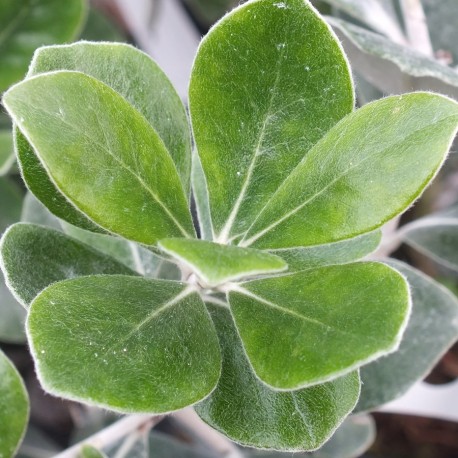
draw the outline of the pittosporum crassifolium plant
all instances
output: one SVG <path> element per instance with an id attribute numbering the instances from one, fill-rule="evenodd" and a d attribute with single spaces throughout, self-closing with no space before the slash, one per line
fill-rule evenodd
<path id="1" fill-rule="evenodd" d="M 181 278 L 149 278 L 62 232 L 30 224 L 14 224 L 2 238 L 2 263 L 10 289 L 28 310 L 27 334 L 41 384 L 49 393 L 122 412 L 167 413 L 193 404 L 203 420 L 238 443 L 259 448 L 286 450 L 311 450 L 320 447 L 354 408 L 360 394 L 359 368 L 397 349 L 408 321 L 411 303 L 407 279 L 387 263 L 360 260 L 379 244 L 379 227 L 411 205 L 441 167 L 458 126 L 458 104 L 443 96 L 425 92 L 388 97 L 355 110 L 354 90 L 348 62 L 332 31 L 306 0 L 252 0 L 228 14 L 203 38 L 194 64 L 189 91 L 189 107 L 195 150 L 192 154 L 191 132 L 183 105 L 163 73 L 146 55 L 127 45 L 81 42 L 73 45 L 42 48 L 36 52 L 27 77 L 4 94 L 3 103 L 16 124 L 15 143 L 22 174 L 29 189 L 60 219 L 106 239 L 118 236 L 128 240 L 144 255 L 180 268 Z M 190 212 L 191 195 L 196 202 L 199 238 Z"/>

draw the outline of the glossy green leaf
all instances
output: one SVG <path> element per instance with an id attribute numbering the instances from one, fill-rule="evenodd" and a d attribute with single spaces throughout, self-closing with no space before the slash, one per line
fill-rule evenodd
<path id="1" fill-rule="evenodd" d="M 223 356 L 223 369 L 221 378 L 214 392 L 194 408 L 203 420 L 239 444 L 253 447 L 286 451 L 312 450 L 321 446 L 331 435 L 353 408 L 358 398 L 360 387 L 358 372 L 354 372 L 328 383 L 293 392 L 281 392 L 272 390 L 258 380 L 250 367 L 229 311 L 225 308 L 208 304 L 218 333 Z"/>
<path id="2" fill-rule="evenodd" d="M 385 93 L 400 93 L 415 90 L 433 90 L 458 99 L 458 75 L 456 71 L 406 46 L 400 45 L 380 35 L 336 18 L 327 18 L 331 24 L 341 40 L 352 64 L 353 70 L 363 75 L 366 80 Z"/>
<path id="3" fill-rule="evenodd" d="M 162 141 L 143 116 L 115 91 L 97 80 L 82 73 L 63 71 L 38 76 L 28 79 L 9 90 L 3 98 L 4 104 L 43 162 L 55 185 L 82 211 L 98 224 L 108 230 L 129 239 L 151 245 L 161 238 L 168 236 L 192 236 L 194 231 L 186 199 L 175 167 Z"/>
<path id="4" fill-rule="evenodd" d="M 74 39 L 83 24 L 85 18 L 86 2 L 82 0 L 67 0 L 63 2 L 59 0 L 2 0 L 0 7 L 0 69 L 0 94 L 12 84 L 24 77 L 35 49 L 40 46 L 66 42 Z"/>
<path id="5" fill-rule="evenodd" d="M 443 354 L 458 338 L 458 299 L 447 289 L 419 271 L 399 261 L 390 260 L 389 264 L 405 275 L 410 285 L 412 300 L 412 311 L 410 319 L 399 348 L 395 353 L 380 359 L 360 369 L 363 383 L 361 395 L 357 408 L 360 411 L 370 410 L 380 406 L 402 395 L 415 383 L 427 375 Z"/>
<path id="6" fill-rule="evenodd" d="M 348 116 L 338 124 L 313 148 L 282 185 L 257 217 L 240 244 L 265 249 L 320 245 L 354 237 L 377 228 L 406 209 L 420 194 L 434 176 L 444 160 L 458 127 L 458 104 L 450 99 L 430 93 L 414 93 L 401 96 L 389 97 L 366 105 Z"/>
<path id="7" fill-rule="evenodd" d="M 347 61 L 333 33 L 308 2 L 301 0 L 265 0 L 248 2 L 224 17 L 201 42 L 192 72 L 189 95 L 191 116 L 196 143 L 208 184 L 211 210 L 217 241 L 224 242 L 247 229 L 254 217 L 281 183 L 315 143 L 338 121 L 353 110 L 354 98 L 352 83 Z"/>
<path id="8" fill-rule="evenodd" d="M 159 247 L 165 252 L 173 257 L 196 274 L 205 287 L 213 287 L 246 277 L 279 272 L 287 270 L 287 264 L 278 256 L 252 249 L 247 249 L 200 240 L 178 239 L 164 239 L 159 242 Z"/>
<path id="9" fill-rule="evenodd" d="M 91 276 L 59 282 L 47 288 L 32 302 L 27 323 L 30 344 L 40 382 L 47 391 L 64 397 L 123 412 L 163 413 L 179 409 L 202 400 L 213 390 L 220 375 L 221 363 L 218 341 L 214 327 L 202 301 L 192 288 L 181 283 L 124 276 Z"/>
<path id="10" fill-rule="evenodd" d="M 7 458 L 14 455 L 24 435 L 28 420 L 29 414 L 29 403 L 26 389 L 17 371 L 11 362 L 7 358 L 0 350 L 0 456 Z"/>
<path id="11" fill-rule="evenodd" d="M 10 227 L 3 236 L 0 243 L 0 263 L 4 272 L 8 286 L 18 301 L 26 308 L 39 292 L 51 284 L 66 279 L 95 274 L 114 274 L 137 275 L 133 271 L 114 259 L 53 229 L 31 224 L 19 223 Z"/>
<path id="12" fill-rule="evenodd" d="M 407 322 L 410 306 L 408 287 L 404 279 L 399 273 L 383 264 L 368 262 L 325 267 L 275 278 L 250 281 L 235 287 L 229 294 L 229 303 L 240 335 L 249 360 L 259 378 L 271 387 L 283 390 L 290 390 L 322 383 L 347 373 L 383 355 L 394 351 L 398 346 Z"/>
<path id="13" fill-rule="evenodd" d="M 212 241 L 214 237 L 210 209 L 208 188 L 205 176 L 200 159 L 196 151 L 194 153 L 192 159 L 191 181 L 192 185 L 193 194 L 200 231 L 200 239 Z"/>
<path id="14" fill-rule="evenodd" d="M 439 263 L 453 270 L 458 270 L 458 208 L 453 208 L 450 212 L 433 215 L 419 219 L 403 227 L 400 233 L 404 242 Z"/>
<path id="15" fill-rule="evenodd" d="M 100 451 L 96 448 L 90 445 L 83 445 L 81 449 L 81 452 L 78 458 L 106 458 L 106 455 Z"/>
<path id="16" fill-rule="evenodd" d="M 97 79 L 114 89 L 135 107 L 149 122 L 156 130 L 174 160 L 186 189 L 189 187 L 190 151 L 190 135 L 186 115 L 181 101 L 165 75 L 147 55 L 129 45 L 119 44 L 81 42 L 71 45 L 40 48 L 35 54 L 28 75 L 28 77 L 51 71 L 66 70 L 80 71 Z M 32 148 L 20 132 L 16 132 L 16 147 L 19 161 L 24 179 L 31 190 L 54 214 L 74 225 L 93 232 L 102 232 L 65 198 L 52 182 Z"/>
<path id="17" fill-rule="evenodd" d="M 379 245 L 381 238 L 381 233 L 379 230 L 350 239 L 333 243 L 302 248 L 282 249 L 269 251 L 287 261 L 289 272 L 299 271 L 327 265 L 338 264 L 343 264 L 359 260 L 373 252 Z"/>
<path id="18" fill-rule="evenodd" d="M 12 165 L 14 161 L 14 155 L 12 135 L 9 130 L 0 130 L 0 176 L 4 175 L 8 172 Z"/>

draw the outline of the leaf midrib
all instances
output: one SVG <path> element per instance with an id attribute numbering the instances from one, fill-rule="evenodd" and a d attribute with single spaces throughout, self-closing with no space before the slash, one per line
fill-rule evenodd
<path id="1" fill-rule="evenodd" d="M 359 167 L 368 160 L 376 156 L 382 155 L 388 150 L 398 144 L 403 143 L 413 136 L 435 125 L 443 122 L 451 118 L 457 117 L 455 115 L 451 115 L 443 118 L 436 122 L 416 130 L 404 137 L 400 140 L 389 145 L 381 150 L 375 152 L 371 155 L 367 156 L 357 163 L 344 171 L 338 177 L 334 179 L 318 192 L 302 203 L 262 230 L 256 233 L 247 240 L 243 239 L 239 244 L 239 246 L 248 247 L 254 243 L 257 240 L 262 237 L 284 221 L 288 219 L 307 205 L 312 202 L 336 183 L 342 179 L 353 170 Z M 301 163 L 300 163 L 285 180 L 265 205 L 254 220 L 250 227 L 246 232 L 245 235 L 249 233 L 250 229 L 254 226 L 264 211 L 268 208 L 275 197 L 287 183 L 289 179 L 294 173 L 297 167 L 300 167 Z M 305 161 L 309 156 L 310 155 L 305 155 Z"/>
<path id="2" fill-rule="evenodd" d="M 176 219 L 175 217 L 154 191 L 150 189 L 139 175 L 138 175 L 110 150 L 107 145 L 104 145 L 93 138 L 84 131 L 76 129 L 75 126 L 68 122 L 63 117 L 58 119 L 75 132 L 82 135 L 104 151 L 133 176 L 141 185 L 153 198 L 160 206 L 181 232 L 186 238 L 192 238 Z M 50 116 L 56 118 L 55 113 L 50 112 L 40 107 L 40 110 Z M 104 130 L 101 128 L 104 136 L 105 136 Z M 97 122 L 99 122 L 98 118 L 96 115 Z"/>

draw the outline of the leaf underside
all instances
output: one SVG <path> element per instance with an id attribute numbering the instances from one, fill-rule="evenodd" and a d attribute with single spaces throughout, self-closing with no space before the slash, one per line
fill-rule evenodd
<path id="1" fill-rule="evenodd" d="M 219 336 L 223 355 L 223 369 L 221 378 L 214 392 L 205 400 L 194 407 L 204 421 L 238 443 L 253 447 L 286 451 L 311 450 L 315 449 L 324 443 L 353 408 L 358 396 L 360 387 L 358 373 L 354 372 L 325 384 L 293 392 L 280 392 L 272 390 L 257 379 L 250 366 L 242 347 L 229 311 L 221 307 L 208 304 L 214 322 Z"/>

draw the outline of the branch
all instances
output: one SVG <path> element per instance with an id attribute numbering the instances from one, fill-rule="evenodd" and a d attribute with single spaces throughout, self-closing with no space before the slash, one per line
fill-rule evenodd
<path id="1" fill-rule="evenodd" d="M 434 57 L 434 53 L 431 42 L 428 28 L 424 11 L 420 0 L 401 0 L 401 6 L 405 21 L 406 32 L 410 47 L 427 56 Z"/>

